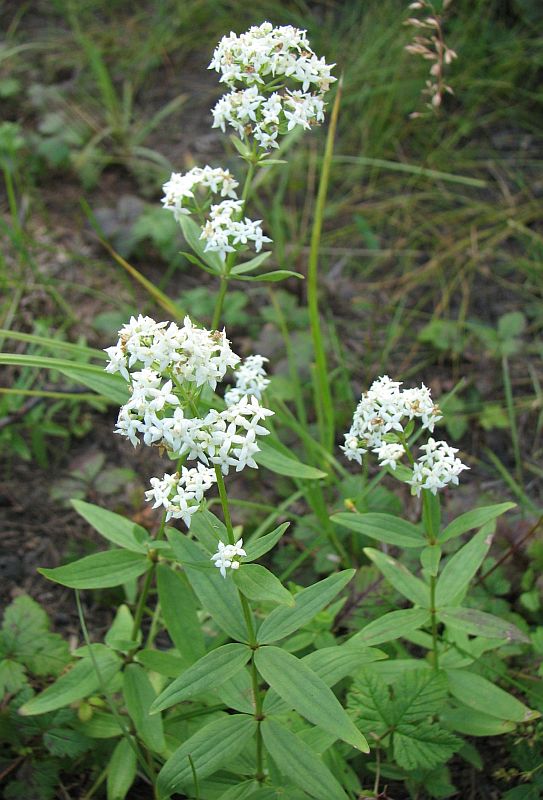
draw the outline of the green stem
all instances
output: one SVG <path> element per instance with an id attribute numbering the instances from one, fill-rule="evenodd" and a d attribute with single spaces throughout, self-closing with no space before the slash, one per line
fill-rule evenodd
<path id="1" fill-rule="evenodd" d="M 430 576 L 430 603 L 431 625 L 433 648 L 432 654 L 434 670 L 438 671 L 439 669 L 438 640 L 436 610 L 435 605 L 436 583 L 437 580 L 435 576 Z"/>
<path id="2" fill-rule="evenodd" d="M 140 629 L 147 600 L 149 593 L 156 571 L 156 561 L 153 561 L 146 575 L 143 587 L 137 604 L 132 631 L 132 641 L 137 641 L 137 637 Z M 161 524 L 156 539 L 160 540 L 164 534 L 166 515 L 166 511 L 162 514 Z M 137 644 L 129 653 L 130 659 L 138 648 Z"/>
<path id="3" fill-rule="evenodd" d="M 219 290 L 216 301 L 211 326 L 212 330 L 216 330 L 220 323 L 231 270 L 234 265 L 236 253 L 229 253 L 225 261 L 224 270 L 221 276 Z M 241 197 L 242 203 L 240 214 L 240 218 L 243 217 L 250 191 L 255 171 L 256 152 L 252 155 L 255 160 L 250 161 L 246 175 Z"/>
<path id="4" fill-rule="evenodd" d="M 259 687 L 259 676 L 254 660 L 254 653 L 258 647 L 253 621 L 249 604 L 246 598 L 238 589 L 238 593 L 240 600 L 247 629 L 249 644 L 253 651 L 251 662 L 251 672 L 255 711 L 255 719 L 257 723 L 256 746 L 256 769 L 255 778 L 260 782 L 264 780 L 263 761 L 263 746 L 260 725 L 263 717 L 262 712 L 262 699 Z M 224 479 L 219 467 L 215 466 L 218 487 L 229 543 L 234 544 L 235 540 Z"/>
<path id="5" fill-rule="evenodd" d="M 320 243 L 323 224 L 325 204 L 333 155 L 334 138 L 339 110 L 342 82 L 340 78 L 330 121 L 316 203 L 314 221 L 312 229 L 308 265 L 307 288 L 308 309 L 315 361 L 314 378 L 313 382 L 315 406 L 317 413 L 320 438 L 323 445 L 330 453 L 333 449 L 335 420 L 332 396 L 329 381 L 326 355 L 320 321 L 318 302 L 318 264 Z"/>

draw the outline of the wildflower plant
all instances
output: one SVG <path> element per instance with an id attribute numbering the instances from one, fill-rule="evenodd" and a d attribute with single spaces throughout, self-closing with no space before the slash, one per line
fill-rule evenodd
<path id="1" fill-rule="evenodd" d="M 453 447 L 438 438 L 436 428 L 443 416 L 428 387 L 408 388 L 386 376 L 378 378 L 361 397 L 342 448 L 344 456 L 362 466 L 365 495 L 371 459 L 380 470 L 372 485 L 386 477 L 398 480 L 412 519 L 360 508 L 350 500 L 346 510 L 329 515 L 349 474 L 326 443 L 334 443 L 333 405 L 325 409 L 326 435 L 317 443 L 299 421 L 291 425 L 322 469 L 306 464 L 281 444 L 273 424 L 291 420 L 290 410 L 270 397 L 265 357 L 254 353 L 242 361 L 219 324 L 230 279 L 281 279 L 287 271 L 251 275 L 267 258 L 265 223 L 246 214 L 255 168 L 274 163 L 267 155 L 296 124 L 305 129 L 323 120 L 324 94 L 332 83 L 331 66 L 312 52 L 304 31 L 265 23 L 239 36 L 233 33 L 221 40 L 210 65 L 230 90 L 214 107 L 214 125 L 236 130 L 235 145 L 248 166 L 243 187 L 228 170 L 208 166 L 173 175 L 164 186 L 163 206 L 180 222 L 195 263 L 221 280 L 210 330 L 189 319 L 162 322 L 139 314 L 120 329 L 117 343 L 107 349 L 106 381 L 120 405 L 115 432 L 135 446 L 155 447 L 164 458 L 164 472 L 152 478 L 144 499 L 161 514 L 153 532 L 119 515 L 76 499 L 73 507 L 114 547 L 58 568 L 40 570 L 47 577 L 75 590 L 85 640 L 71 669 L 21 706 L 21 715 L 48 714 L 69 705 L 85 708 L 77 730 L 86 737 L 109 740 L 108 763 L 98 781 L 106 780 L 108 798 L 125 798 L 137 778 L 149 784 L 154 800 L 180 795 L 201 800 L 255 800 L 282 795 L 291 799 L 342 800 L 369 794 L 378 798 L 383 774 L 403 779 L 414 797 L 424 788 L 432 796 L 449 781 L 446 762 L 454 753 L 477 759 L 462 736 L 498 735 L 540 716 L 516 696 L 495 684 L 496 664 L 529 641 L 511 614 L 504 619 L 485 609 L 483 596 L 467 593 L 489 552 L 497 518 L 514 507 L 512 503 L 482 506 L 442 524 L 440 496 L 454 488 L 468 468 Z M 287 576 L 328 539 L 333 557 L 330 575 L 305 587 L 288 583 L 262 564 L 286 533 L 285 509 L 304 497 L 323 531 L 295 561 Z M 294 481 L 298 490 L 257 525 L 234 526 L 227 481 L 247 468 L 266 468 Z M 124 586 L 127 602 L 120 605 L 103 643 L 90 642 L 79 591 Z M 358 566 L 389 582 L 396 605 L 353 632 L 352 611 L 362 602 L 353 586 Z M 312 323 L 319 318 L 314 291 L 309 300 Z M 244 262 L 240 257 L 249 247 L 258 254 Z M 96 709 L 88 699 L 98 694 L 102 705 Z M 326 366 L 315 343 L 317 367 Z M 220 502 L 222 520 L 209 510 Z M 317 203 L 322 217 L 325 187 Z M 258 487 L 251 504 L 261 507 Z M 465 544 L 458 537 L 478 530 Z M 328 167 L 333 139 L 327 138 Z"/>

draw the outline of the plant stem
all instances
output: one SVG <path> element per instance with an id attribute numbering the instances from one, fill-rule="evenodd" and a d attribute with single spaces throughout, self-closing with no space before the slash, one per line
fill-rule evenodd
<path id="1" fill-rule="evenodd" d="M 137 641 L 137 637 L 141 626 L 144 611 L 148 596 L 156 571 L 156 561 L 153 561 L 146 575 L 143 587 L 137 604 L 132 631 L 132 641 Z M 165 511 L 162 516 L 161 523 L 156 539 L 160 540 L 164 533 L 166 515 Z M 138 650 L 138 645 L 129 652 L 129 658 Z"/>
<path id="2" fill-rule="evenodd" d="M 216 301 L 211 326 L 212 330 L 216 330 L 220 323 L 226 294 L 228 286 L 230 272 L 233 266 L 236 253 L 229 253 L 225 261 L 224 270 L 221 276 L 219 290 Z M 253 160 L 249 161 L 249 165 L 247 171 L 241 197 L 242 203 L 240 214 L 240 219 L 244 214 L 254 175 L 255 169 L 256 153 L 253 153 Z"/>
<path id="3" fill-rule="evenodd" d="M 251 661 L 251 673 L 255 712 L 254 716 L 257 723 L 256 746 L 256 768 L 255 779 L 262 783 L 265 776 L 263 769 L 263 745 L 260 724 L 262 720 L 262 700 L 259 688 L 259 676 L 254 660 L 254 653 L 258 647 L 253 621 L 249 604 L 246 597 L 237 589 L 246 623 L 249 645 L 253 650 L 253 655 Z M 235 535 L 233 529 L 224 479 L 220 468 L 215 465 L 215 470 L 228 539 L 230 544 L 235 544 Z"/>
<path id="4" fill-rule="evenodd" d="M 328 376 L 328 370 L 318 307 L 318 260 L 326 197 L 333 154 L 334 139 L 342 90 L 342 79 L 340 79 L 330 121 L 315 208 L 315 215 L 312 230 L 308 263 L 307 290 L 308 308 L 315 361 L 313 380 L 314 397 L 321 442 L 330 453 L 333 449 L 335 424 L 333 403 Z"/>
<path id="5" fill-rule="evenodd" d="M 435 606 L 436 580 L 436 576 L 430 576 L 430 604 L 431 624 L 431 628 L 433 647 L 432 655 L 433 661 L 433 666 L 435 671 L 439 671 L 438 640 L 436 610 Z"/>

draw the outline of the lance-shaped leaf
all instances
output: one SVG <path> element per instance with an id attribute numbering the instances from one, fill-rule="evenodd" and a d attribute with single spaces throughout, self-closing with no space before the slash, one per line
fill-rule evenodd
<path id="1" fill-rule="evenodd" d="M 462 704 L 459 708 L 451 709 L 444 709 L 441 713 L 440 717 L 442 723 L 449 729 L 465 735 L 486 737 L 504 734 L 514 730 L 517 724 L 507 720 L 501 720 L 488 714 L 471 709 Z"/>
<path id="2" fill-rule="evenodd" d="M 424 609 L 403 609 L 387 613 L 367 625 L 348 642 L 361 643 L 367 645 L 376 645 L 403 637 L 425 625 L 430 618 L 429 612 Z"/>
<path id="3" fill-rule="evenodd" d="M 125 550 L 113 549 L 88 556 L 66 565 L 56 568 L 39 568 L 38 571 L 48 579 L 71 588 L 84 589 L 106 588 L 121 585 L 140 576 L 151 567 L 151 562 L 145 555 Z"/>
<path id="4" fill-rule="evenodd" d="M 243 562 L 255 561 L 271 550 L 277 543 L 286 531 L 290 524 L 289 522 L 285 522 L 269 533 L 253 541 L 249 541 L 245 543 L 244 548 L 247 554 Z"/>
<path id="5" fill-rule="evenodd" d="M 311 722 L 364 752 L 369 752 L 369 747 L 364 737 L 348 716 L 333 693 L 321 678 L 296 657 L 277 647 L 261 647 L 255 653 L 255 665 L 262 676 L 287 704 Z"/>
<path id="6" fill-rule="evenodd" d="M 143 527 L 120 515 L 81 500 L 72 500 L 71 502 L 76 511 L 102 536 L 119 547 L 139 553 L 147 553 L 146 543 L 151 541 L 148 533 Z"/>
<path id="7" fill-rule="evenodd" d="M 348 512 L 342 512 L 332 515 L 331 520 L 355 532 L 378 541 L 405 548 L 421 548 L 425 546 L 426 541 L 421 531 L 413 524 L 398 517 L 383 513 L 369 513 L 363 514 Z"/>
<path id="8" fill-rule="evenodd" d="M 187 663 L 180 657 L 170 652 L 161 651 L 153 649 L 145 649 L 138 652 L 135 656 L 135 660 L 143 665 L 148 670 L 172 678 L 177 678 L 187 667 Z"/>
<path id="9" fill-rule="evenodd" d="M 182 793 L 182 790 L 193 782 L 193 768 L 199 781 L 215 772 L 221 767 L 228 764 L 234 757 L 244 749 L 256 731 L 255 719 L 247 715 L 238 714 L 226 716 L 212 722 L 200 729 L 177 749 L 173 753 L 163 766 L 158 776 L 157 785 L 159 797 L 163 800 L 176 792 Z"/>
<path id="10" fill-rule="evenodd" d="M 436 589 L 436 606 L 454 606 L 460 603 L 466 595 L 469 585 L 485 558 L 492 542 L 493 536 L 487 531 L 486 527 L 471 539 L 447 561 L 437 582 Z"/>
<path id="11" fill-rule="evenodd" d="M 446 671 L 450 693 L 468 707 L 503 720 L 508 720 L 519 723 L 527 722 L 540 717 L 539 712 L 533 711 L 512 695 L 489 681 L 482 676 L 467 670 L 451 669 Z"/>
<path id="12" fill-rule="evenodd" d="M 218 687 L 245 666 L 251 656 L 251 650 L 244 644 L 230 643 L 222 646 L 205 655 L 171 683 L 153 702 L 152 711 L 157 712 L 168 708 L 177 703 Z"/>
<path id="13" fill-rule="evenodd" d="M 295 608 L 289 608 L 280 607 L 276 609 L 264 620 L 257 634 L 259 644 L 268 644 L 286 637 L 312 620 L 314 616 L 333 600 L 335 596 L 339 593 L 352 578 L 355 573 L 355 570 L 344 570 L 329 577 L 299 592 L 295 597 Z"/>
<path id="14" fill-rule="evenodd" d="M 278 474 L 295 478 L 302 480 L 313 480 L 325 478 L 327 473 L 308 465 L 304 464 L 291 456 L 287 456 L 265 442 L 259 442 L 260 450 L 255 456 L 255 460 L 260 465 Z"/>
<path id="15" fill-rule="evenodd" d="M 123 693 L 128 712 L 134 724 L 136 731 L 143 742 L 154 752 L 162 752 L 165 748 L 164 734 L 161 715 L 155 715 L 151 716 L 149 712 L 152 704 L 156 697 L 156 693 L 143 668 L 136 664 L 128 664 L 123 675 Z"/>
<path id="16" fill-rule="evenodd" d="M 124 800 L 128 793 L 136 777 L 137 771 L 137 760 L 135 750 L 126 738 L 122 738 L 117 744 L 110 759 L 107 769 L 107 800 Z"/>
<path id="17" fill-rule="evenodd" d="M 293 277 L 300 279 L 304 279 L 305 275 L 290 270 L 280 269 L 254 276 L 244 275 L 236 275 L 231 277 L 237 280 L 249 282 L 261 281 L 266 282 L 278 282 Z"/>
<path id="18" fill-rule="evenodd" d="M 224 263 L 216 252 L 205 251 L 205 242 L 200 238 L 202 230 L 192 218 L 188 215 L 180 215 L 179 222 L 185 239 L 189 245 L 196 254 L 204 263 L 210 267 L 213 273 L 219 275 L 224 271 Z"/>
<path id="19" fill-rule="evenodd" d="M 59 678 L 50 686 L 27 702 L 19 709 L 19 713 L 28 716 L 41 714 L 61 708 L 96 692 L 103 685 L 107 685 L 119 670 L 122 664 L 120 658 L 110 649 L 102 645 L 93 645 L 94 661 L 89 655 L 76 663 L 73 668 Z"/>
<path id="20" fill-rule="evenodd" d="M 347 796 L 337 781 L 318 755 L 298 737 L 272 719 L 265 719 L 261 725 L 262 735 L 266 748 L 283 774 L 295 784 L 317 800 L 347 800 Z"/>
<path id="21" fill-rule="evenodd" d="M 253 271 L 262 265 L 272 254 L 270 250 L 259 254 L 248 261 L 235 265 L 230 271 L 230 275 L 239 275 L 248 273 Z"/>
<path id="22" fill-rule="evenodd" d="M 161 611 L 168 633 L 179 653 L 179 657 L 184 666 L 188 666 L 196 661 L 205 654 L 205 647 L 201 624 L 197 615 L 197 606 L 196 599 L 185 577 L 173 571 L 170 566 L 160 563 L 157 567 L 157 585 Z M 173 676 L 175 677 L 179 674 L 180 670 Z"/>
<path id="23" fill-rule="evenodd" d="M 487 613 L 470 608 L 445 607 L 438 609 L 437 615 L 440 621 L 447 625 L 472 635 L 481 636 L 485 638 L 500 639 L 510 642 L 530 642 L 529 637 L 511 622 Z"/>
<path id="24" fill-rule="evenodd" d="M 507 502 L 504 503 L 481 507 L 467 512 L 461 515 L 451 522 L 440 534 L 438 538 L 440 543 L 456 537 L 469 530 L 480 527 L 515 507 L 515 503 Z"/>
<path id="25" fill-rule="evenodd" d="M 217 544 L 219 540 L 226 542 L 228 539 L 227 529 L 223 522 L 215 515 L 207 509 L 202 508 L 195 514 L 191 517 L 191 533 L 194 533 L 197 539 L 210 554 L 215 553 L 217 549 Z"/>
<path id="26" fill-rule="evenodd" d="M 277 577 L 263 566 L 254 564 L 245 564 L 233 576 L 234 582 L 243 595 L 250 600 L 257 602 L 270 602 L 291 607 L 295 605 L 294 597 L 281 583 Z"/>
<path id="27" fill-rule="evenodd" d="M 372 548 L 364 548 L 364 552 L 376 565 L 383 574 L 386 579 L 397 591 L 416 605 L 427 608 L 430 601 L 429 587 L 424 582 L 417 578 L 400 562 L 390 556 Z"/>
<path id="28" fill-rule="evenodd" d="M 197 544 L 171 528 L 167 534 L 173 550 L 176 556 L 183 565 L 188 579 L 203 607 L 212 617 L 217 624 L 232 638 L 239 641 L 247 641 L 247 631 L 238 592 L 230 576 L 224 579 L 216 568 L 207 569 L 211 563 L 208 555 L 203 552 Z M 204 569 L 197 569 L 200 564 Z"/>

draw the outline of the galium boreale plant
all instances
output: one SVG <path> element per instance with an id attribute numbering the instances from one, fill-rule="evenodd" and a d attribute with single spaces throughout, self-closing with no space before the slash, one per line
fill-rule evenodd
<path id="1" fill-rule="evenodd" d="M 374 748 L 376 759 L 371 766 L 375 774 L 374 790 L 377 795 L 382 776 L 405 780 L 415 797 L 423 784 L 431 796 L 447 796 L 455 791 L 445 764 L 455 752 L 476 766 L 481 760 L 474 747 L 463 740 L 462 735 L 486 737 L 506 733 L 541 716 L 511 693 L 496 685 L 498 676 L 510 689 L 519 690 L 519 684 L 496 666 L 495 656 L 515 655 L 530 638 L 509 619 L 503 619 L 478 608 L 481 599 L 469 593 L 491 547 L 497 518 L 515 506 L 509 502 L 475 508 L 442 525 L 439 492 L 456 484 L 467 466 L 458 458 L 456 449 L 430 435 L 443 416 L 427 387 L 405 389 L 386 375 L 376 380 L 360 399 L 342 449 L 347 458 L 361 464 L 365 457 L 376 457 L 380 467 L 409 488 L 422 503 L 422 520 L 417 524 L 390 514 L 350 511 L 335 514 L 331 519 L 367 540 L 377 540 L 379 548 L 366 547 L 363 552 L 393 588 L 402 607 L 368 623 L 351 641 L 374 646 L 402 639 L 406 642 L 394 660 L 365 668 L 356 675 L 349 697 L 349 707 Z M 457 538 L 470 531 L 478 531 L 464 543 Z M 415 566 L 418 559 L 420 576 L 406 566 L 406 560 Z M 389 549 L 396 548 L 403 554 L 395 559 Z"/>
<path id="2" fill-rule="evenodd" d="M 294 634 L 301 632 L 334 600 L 328 626 L 343 603 L 335 599 L 353 577 L 354 570 L 343 570 L 294 593 L 257 561 L 278 543 L 289 523 L 259 536 L 241 536 L 232 524 L 225 478 L 248 467 L 255 468 L 270 411 L 261 401 L 267 385 L 263 358 L 254 354 L 241 363 L 223 332 L 199 328 L 187 317 L 182 324 L 160 322 L 140 315 L 121 328 L 117 344 L 108 349 L 108 372 L 122 375 L 128 386 L 128 398 L 119 411 L 116 432 L 138 447 L 141 443 L 158 448 L 173 466 L 161 477 L 152 478 L 145 498 L 163 513 L 155 536 L 129 520 L 79 500 L 73 506 L 115 547 L 58 568 L 41 570 L 45 576 L 77 591 L 131 584 L 143 577 L 133 606 L 122 604 L 103 643 L 90 643 L 78 593 L 77 600 L 86 641 L 73 668 L 20 708 L 23 715 L 40 715 L 99 694 L 105 707 L 91 712 L 80 728 L 86 736 L 111 739 L 109 762 L 97 780 L 107 780 L 108 798 L 125 798 L 137 776 L 151 784 L 155 798 L 166 798 L 178 792 L 196 798 L 259 796 L 265 788 L 286 792 L 289 797 L 347 798 L 341 771 L 319 757 L 323 749 L 332 752 L 336 739 L 359 751 L 368 751 L 367 741 L 330 688 L 364 664 L 383 657 L 382 651 L 364 645 L 335 642 L 297 657 Z M 217 486 L 224 523 L 205 508 L 205 494 Z M 220 396 L 217 392 L 229 370 L 234 370 L 235 382 Z M 165 630 L 174 647 L 156 647 L 157 636 Z M 181 519 L 185 533 L 166 524 Z"/>

